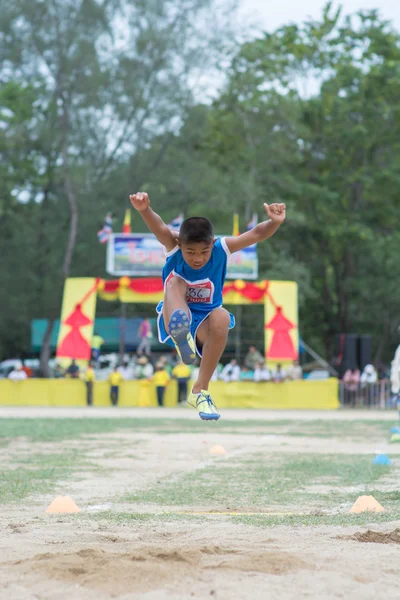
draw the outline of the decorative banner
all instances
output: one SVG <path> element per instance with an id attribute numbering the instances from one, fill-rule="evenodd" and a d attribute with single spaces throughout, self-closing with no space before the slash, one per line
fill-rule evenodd
<path id="1" fill-rule="evenodd" d="M 146 276 L 155 277 L 160 276 L 163 267 L 165 263 L 165 255 L 162 246 L 153 234 L 115 234 L 110 237 L 107 250 L 107 272 L 113 275 L 120 276 L 126 275 L 131 276 Z"/>
<path id="2" fill-rule="evenodd" d="M 151 303 L 156 304 L 163 299 L 164 291 L 164 286 L 160 277 L 154 278 L 145 278 L 135 279 L 124 276 L 118 279 L 108 280 L 99 279 L 98 284 L 98 294 L 101 299 L 112 301 L 119 300 L 125 303 Z M 265 297 L 269 302 L 271 297 L 270 290 L 278 284 L 292 284 L 295 282 L 280 282 L 270 281 L 248 282 L 238 279 L 232 282 L 225 282 L 223 290 L 223 303 L 236 305 L 245 304 L 265 304 Z M 286 312 L 286 299 L 278 296 Z M 290 299 L 292 301 L 292 292 L 290 287 Z M 297 296 L 295 299 L 295 306 L 297 306 Z M 297 295 L 297 286 L 294 291 Z"/>
<path id="3" fill-rule="evenodd" d="M 85 363 L 90 360 L 91 354 L 91 343 L 96 306 L 97 290 L 99 279 L 91 278 L 68 278 L 65 283 L 61 317 L 61 324 L 56 355 L 59 360 L 58 362 L 63 366 L 69 365 L 72 358 Z"/>
<path id="4" fill-rule="evenodd" d="M 297 283 L 289 281 L 270 281 L 267 289 L 265 293 L 265 340 L 266 358 L 269 364 L 277 363 L 281 362 L 286 363 L 291 362 L 298 358 L 298 347 L 299 343 L 298 324 L 297 291 Z"/>
<path id="5" fill-rule="evenodd" d="M 107 272 L 116 276 L 137 276 L 160 277 L 166 259 L 163 248 L 154 235 L 147 234 L 116 234 L 110 235 L 107 251 Z M 256 244 L 233 254 L 228 262 L 227 279 L 257 279 L 258 273 L 258 262 Z"/>
<path id="6" fill-rule="evenodd" d="M 124 276 L 118 279 L 106 281 L 102 279 L 86 278 L 77 278 L 67 279 L 65 286 L 60 329 L 57 352 L 57 357 L 62 357 L 63 364 L 68 363 L 67 359 L 75 358 L 86 362 L 90 358 L 91 342 L 96 304 L 96 295 L 105 300 L 139 303 L 149 303 L 156 304 L 163 298 L 163 284 L 160 277 L 135 279 Z M 297 283 L 290 281 L 272 281 L 248 282 L 239 279 L 224 284 L 223 293 L 224 305 L 235 304 L 264 304 L 265 355 L 269 365 L 281 362 L 288 363 L 298 358 L 299 335 L 298 328 Z"/>

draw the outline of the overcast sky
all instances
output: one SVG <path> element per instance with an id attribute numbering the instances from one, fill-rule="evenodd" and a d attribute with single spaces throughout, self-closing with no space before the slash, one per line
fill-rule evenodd
<path id="1" fill-rule="evenodd" d="M 325 0 L 304 0 L 300 2 L 299 0 L 241 0 L 241 7 L 240 12 L 246 16 L 251 15 L 258 22 L 262 29 L 271 31 L 284 24 L 291 22 L 299 22 L 310 16 L 317 19 L 322 13 L 322 8 L 325 4 Z M 392 21 L 396 28 L 400 30 L 400 0 L 342 0 L 340 3 L 343 7 L 343 14 L 350 14 L 356 12 L 361 9 L 377 9 L 383 18 Z M 339 2 L 335 2 L 334 5 L 338 6 Z"/>

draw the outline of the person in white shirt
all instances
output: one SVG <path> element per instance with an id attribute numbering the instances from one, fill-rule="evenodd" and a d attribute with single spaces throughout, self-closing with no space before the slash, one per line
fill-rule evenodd
<path id="1" fill-rule="evenodd" d="M 400 401 L 400 344 L 396 350 L 393 360 L 391 364 L 391 371 L 390 375 L 391 389 L 394 395 L 399 397 L 399 403 Z M 400 403 L 399 405 L 399 411 L 400 409 Z"/>
<path id="2" fill-rule="evenodd" d="M 282 368 L 282 366 L 280 363 L 276 364 L 276 368 L 272 373 L 272 378 L 275 383 L 281 383 L 285 381 L 286 379 L 286 373 Z"/>
<path id="3" fill-rule="evenodd" d="M 367 364 L 364 368 L 360 378 L 361 386 L 364 387 L 368 384 L 376 383 L 377 381 L 377 373 L 373 365 L 371 364 Z"/>
<path id="4" fill-rule="evenodd" d="M 271 375 L 269 370 L 265 363 L 261 361 L 256 364 L 256 366 L 254 370 L 254 381 L 257 382 L 266 381 L 270 381 L 271 379 Z"/>
<path id="5" fill-rule="evenodd" d="M 154 369 L 152 365 L 148 360 L 147 356 L 142 356 L 137 359 L 136 364 L 134 375 L 136 379 L 151 379 L 154 373 Z"/>
<path id="6" fill-rule="evenodd" d="M 303 372 L 298 360 L 294 360 L 292 365 L 287 369 L 287 378 L 290 380 L 301 380 L 303 377 Z"/>
<path id="7" fill-rule="evenodd" d="M 124 380 L 130 380 L 134 378 L 134 375 L 133 368 L 130 366 L 128 361 L 124 361 L 122 365 L 118 367 L 118 371 L 121 375 Z"/>
<path id="8" fill-rule="evenodd" d="M 8 378 L 9 379 L 13 381 L 21 381 L 27 379 L 27 375 L 25 371 L 23 369 L 22 363 L 16 365 L 14 369 L 9 373 Z"/>
<path id="9" fill-rule="evenodd" d="M 220 377 L 223 381 L 227 382 L 240 381 L 240 367 L 235 359 L 232 359 L 223 369 Z"/>

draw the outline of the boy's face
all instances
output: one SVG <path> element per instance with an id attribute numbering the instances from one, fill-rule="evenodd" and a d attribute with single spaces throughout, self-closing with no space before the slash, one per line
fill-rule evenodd
<path id="1" fill-rule="evenodd" d="M 194 269 L 199 269 L 203 267 L 210 259 L 214 243 L 214 240 L 210 242 L 189 242 L 187 243 L 179 242 L 180 250 L 181 248 L 183 258 L 190 267 Z"/>

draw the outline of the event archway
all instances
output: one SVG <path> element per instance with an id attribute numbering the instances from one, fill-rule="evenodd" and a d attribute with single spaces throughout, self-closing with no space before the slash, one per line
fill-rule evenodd
<path id="1" fill-rule="evenodd" d="M 145 278 L 135 279 L 123 276 L 119 279 L 107 280 L 99 278 L 68 278 L 65 283 L 61 317 L 61 323 L 56 356 L 63 365 L 74 358 L 84 364 L 91 359 L 91 341 L 93 330 L 97 297 L 111 301 L 119 300 L 124 303 L 146 303 L 157 304 L 163 297 L 163 284 L 161 278 Z M 225 283 L 223 290 L 223 305 L 233 305 L 264 304 L 264 314 L 265 357 L 268 364 L 289 363 L 298 358 L 298 316 L 297 283 L 292 281 L 271 281 L 247 282 L 240 279 Z"/>

